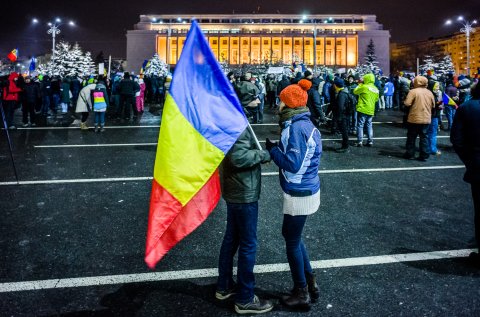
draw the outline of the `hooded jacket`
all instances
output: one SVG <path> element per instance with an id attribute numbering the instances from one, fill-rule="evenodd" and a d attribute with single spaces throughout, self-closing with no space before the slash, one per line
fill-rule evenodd
<path id="1" fill-rule="evenodd" d="M 417 76 L 414 80 L 414 88 L 408 94 L 404 102 L 405 107 L 410 107 L 408 118 L 407 122 L 414 124 L 431 124 L 432 110 L 435 106 L 435 99 L 433 93 L 427 89 L 428 81 L 426 77 L 421 76 Z"/>
<path id="2" fill-rule="evenodd" d="M 3 100 L 8 101 L 19 101 L 19 94 L 21 90 L 17 85 L 19 74 L 15 72 L 13 72 L 9 75 L 8 80 L 8 86 L 3 88 Z"/>
<path id="3" fill-rule="evenodd" d="M 270 161 L 270 156 L 268 151 L 258 149 L 256 145 L 254 137 L 249 129 L 245 129 L 227 154 L 221 165 L 220 170 L 222 191 L 222 195 L 225 201 L 229 203 L 251 203 L 259 200 L 261 188 L 261 164 Z"/>
<path id="4" fill-rule="evenodd" d="M 375 79 L 374 75 L 370 73 L 364 76 L 363 80 L 364 82 L 357 87 L 353 92 L 353 93 L 359 97 L 358 100 L 357 106 L 356 108 L 358 112 L 368 115 L 374 115 L 375 109 L 375 105 L 379 98 L 379 91 L 375 84 Z"/>

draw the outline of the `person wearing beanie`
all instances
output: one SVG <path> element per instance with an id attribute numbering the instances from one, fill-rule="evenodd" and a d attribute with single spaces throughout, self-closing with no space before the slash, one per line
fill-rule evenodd
<path id="1" fill-rule="evenodd" d="M 363 133 L 364 127 L 366 124 L 368 135 L 367 146 L 373 146 L 373 131 L 372 120 L 375 110 L 375 105 L 379 98 L 379 92 L 378 88 L 374 85 L 375 79 L 374 74 L 370 73 L 363 76 L 363 82 L 352 92 L 358 96 L 358 102 L 356 107 L 357 113 L 357 141 L 356 146 L 360 147 L 363 146 Z"/>
<path id="2" fill-rule="evenodd" d="M 283 304 L 290 308 L 308 308 L 311 302 L 319 297 L 319 292 L 314 272 L 311 267 L 307 251 L 301 237 L 308 216 L 316 212 L 320 205 L 320 181 L 318 173 L 322 151 L 321 136 L 319 131 L 310 120 L 310 113 L 306 105 L 308 98 L 307 92 L 311 87 L 311 81 L 303 79 L 297 83 L 284 88 L 280 94 L 280 125 L 282 129 L 280 143 L 270 141 L 267 137 L 266 147 L 275 163 L 280 169 L 280 183 L 283 193 L 283 216 L 282 234 L 285 240 L 287 257 L 294 285 L 291 294 L 282 298 Z"/>
<path id="3" fill-rule="evenodd" d="M 313 78 L 313 75 L 311 71 L 307 69 L 304 73 L 304 78 L 310 80 Z"/>

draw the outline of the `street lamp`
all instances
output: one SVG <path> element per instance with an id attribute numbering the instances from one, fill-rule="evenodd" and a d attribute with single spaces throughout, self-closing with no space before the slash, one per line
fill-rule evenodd
<path id="1" fill-rule="evenodd" d="M 470 35 L 475 32 L 474 24 L 475 25 L 477 24 L 477 20 L 470 21 L 466 20 L 463 16 L 459 16 L 456 20 L 456 22 L 461 24 L 464 27 L 460 29 L 460 32 L 465 33 L 466 37 L 467 51 L 467 74 L 469 77 L 470 73 Z M 449 19 L 444 23 L 447 25 L 452 25 L 453 21 Z"/>
<path id="2" fill-rule="evenodd" d="M 52 36 L 52 60 L 54 60 L 55 56 L 55 41 L 56 35 L 60 34 L 61 32 L 62 31 L 58 28 L 62 25 L 65 24 L 61 19 L 57 17 L 53 22 L 48 22 L 48 27 L 47 34 L 51 34 Z M 74 26 L 76 25 L 73 21 L 69 21 L 67 25 Z M 38 19 L 34 18 L 31 23 L 38 24 Z"/>

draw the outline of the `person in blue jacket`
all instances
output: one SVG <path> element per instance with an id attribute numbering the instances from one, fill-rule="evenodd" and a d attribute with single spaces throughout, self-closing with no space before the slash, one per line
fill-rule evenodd
<path id="1" fill-rule="evenodd" d="M 266 147 L 275 163 L 280 169 L 280 184 L 283 191 L 283 219 L 282 234 L 285 240 L 287 256 L 294 284 L 293 292 L 282 299 L 283 304 L 290 308 L 307 308 L 313 300 L 319 299 L 319 292 L 314 273 L 311 267 L 307 251 L 301 236 L 308 216 L 316 212 L 320 204 L 320 181 L 318 172 L 322 150 L 320 131 L 313 125 L 310 119 L 311 114 L 306 106 L 308 97 L 307 92 L 312 85 L 310 81 L 303 79 L 298 83 L 290 85 L 281 92 L 279 114 L 282 131 L 280 144 L 267 139 Z"/>

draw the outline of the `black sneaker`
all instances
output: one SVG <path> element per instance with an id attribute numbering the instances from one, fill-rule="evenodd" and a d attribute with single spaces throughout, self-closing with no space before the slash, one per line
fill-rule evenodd
<path id="1" fill-rule="evenodd" d="M 273 308 L 273 304 L 268 300 L 262 300 L 257 297 L 259 296 L 254 295 L 254 297 L 252 301 L 248 303 L 244 304 L 235 303 L 235 311 L 239 314 L 259 314 L 268 312 L 272 310 Z"/>
<path id="2" fill-rule="evenodd" d="M 373 146 L 373 142 L 369 142 L 365 145 L 368 147 L 372 147 Z"/>
<path id="3" fill-rule="evenodd" d="M 221 300 L 225 300 L 237 294 L 237 288 L 236 284 L 233 284 L 229 289 L 225 290 L 221 290 L 217 289 L 215 295 L 216 299 Z"/>
<path id="4" fill-rule="evenodd" d="M 358 142 L 353 145 L 356 147 L 363 147 L 363 143 L 362 142 Z"/>

